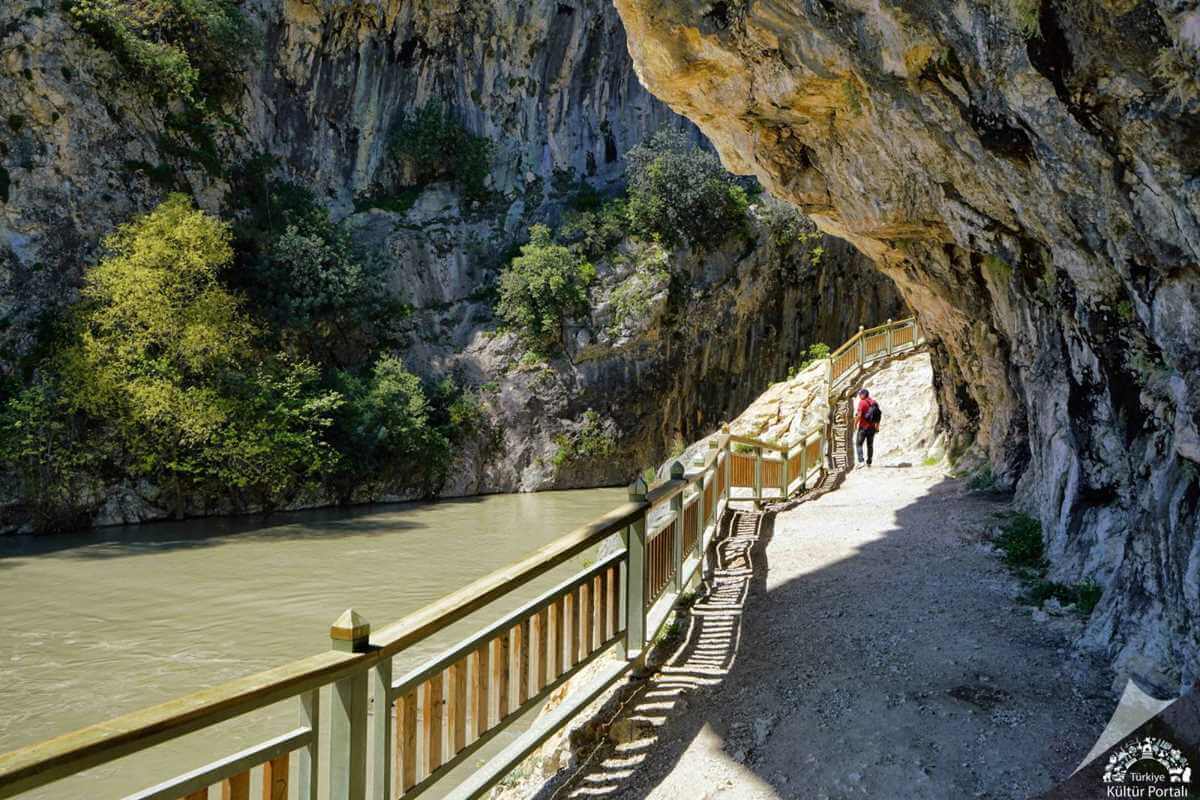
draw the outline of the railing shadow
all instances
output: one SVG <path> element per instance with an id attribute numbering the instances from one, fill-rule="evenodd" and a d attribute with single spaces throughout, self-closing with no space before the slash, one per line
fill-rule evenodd
<path id="1" fill-rule="evenodd" d="M 703 796 L 721 794 L 721 775 L 756 798 L 829 797 L 1026 798 L 1067 777 L 1101 732 L 1111 704 L 1099 673 L 1063 669 L 1065 634 L 1035 624 L 1015 603 L 1004 569 L 947 521 L 947 499 L 972 505 L 983 516 L 1008 506 L 991 496 L 962 496 L 960 482 L 945 480 L 896 512 L 894 525 L 850 552 L 785 582 L 768 581 L 767 545 L 779 535 L 811 537 L 814 548 L 838 533 L 834 521 L 822 530 L 780 532 L 779 519 L 769 511 L 749 555 L 748 572 L 727 568 L 728 582 L 716 579 L 707 598 L 687 613 L 687 635 L 665 664 L 630 696 L 615 719 L 601 720 L 602 743 L 580 756 L 580 767 L 542 788 L 537 800 Z M 962 564 L 951 564 L 948 548 L 963 547 Z M 701 771 L 694 752 L 680 764 L 691 747 L 707 756 Z M 951 579 L 947 569 L 965 569 L 968 576 Z"/>

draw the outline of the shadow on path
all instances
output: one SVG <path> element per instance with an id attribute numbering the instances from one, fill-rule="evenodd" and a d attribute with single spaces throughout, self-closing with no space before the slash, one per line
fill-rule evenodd
<path id="1" fill-rule="evenodd" d="M 856 527 L 856 491 L 829 494 L 817 510 L 794 509 L 783 515 L 734 513 L 717 548 L 718 562 L 700 599 L 682 616 L 687 634 L 659 670 L 627 694 L 617 717 L 597 723 L 604 740 L 568 775 L 561 774 L 537 794 L 538 798 L 879 798 L 1028 798 L 1068 776 L 1095 741 L 1113 704 L 1098 672 L 1068 656 L 1069 638 L 1080 622 L 1065 618 L 1037 624 L 1016 600 L 1016 584 L 978 536 L 992 515 L 1008 506 L 997 498 L 963 493 L 961 482 L 933 479 L 894 469 L 887 480 L 908 481 L 913 500 L 895 509 L 874 509 L 875 520 L 890 521 L 873 529 L 869 518 Z"/>

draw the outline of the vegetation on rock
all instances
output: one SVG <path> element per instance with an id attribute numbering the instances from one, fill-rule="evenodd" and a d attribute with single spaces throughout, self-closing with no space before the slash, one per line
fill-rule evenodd
<path id="1" fill-rule="evenodd" d="M 480 200 L 487 197 L 486 182 L 495 145 L 487 138 L 470 133 L 453 113 L 436 100 L 431 100 L 413 114 L 402 121 L 390 143 L 390 151 L 408 170 L 414 182 L 421 186 L 438 179 L 451 180 L 467 199 Z"/>
<path id="2" fill-rule="evenodd" d="M 743 227 L 749 202 L 745 189 L 722 167 L 717 155 L 693 143 L 680 131 L 663 129 L 630 151 L 627 156 L 629 189 L 628 214 L 631 230 L 640 235 L 657 238 L 670 247 L 688 244 L 708 249 L 715 248 Z"/>
<path id="3" fill-rule="evenodd" d="M 504 320 L 514 327 L 529 347 L 538 352 L 552 352 L 561 348 L 564 342 L 564 327 L 567 320 L 587 311 L 587 288 L 595 278 L 595 268 L 570 248 L 554 242 L 549 229 L 541 224 L 530 229 L 530 242 L 521 248 L 521 254 L 512 260 L 500 277 L 500 297 L 497 309 Z"/>
<path id="4" fill-rule="evenodd" d="M 177 100 L 187 105 L 203 105 L 209 101 L 220 103 L 234 95 L 240 89 L 240 72 L 253 47 L 256 36 L 249 22 L 236 3 L 225 0 L 69 0 L 69 15 L 99 46 L 112 54 L 135 86 L 161 101 Z"/>
<path id="5" fill-rule="evenodd" d="M 282 212 L 276 236 L 266 238 L 277 298 L 247 297 L 231 288 L 227 279 L 236 263 L 232 226 L 195 208 L 185 196 L 173 194 L 154 211 L 119 228 L 105 241 L 106 255 L 85 273 L 82 297 L 37 369 L 35 381 L 12 392 L 0 410 L 0 460 L 17 481 L 36 530 L 56 530 L 85 524 L 112 482 L 147 483 L 179 515 L 198 504 L 273 508 L 331 488 L 340 499 L 403 492 L 436 493 L 445 477 L 450 443 L 480 425 L 478 404 L 448 381 L 428 388 L 395 357 L 379 354 L 379 341 L 367 342 L 348 364 L 340 364 L 322 347 L 299 345 L 290 325 L 352 325 L 362 294 L 362 272 L 346 254 L 345 242 L 324 217 L 310 217 L 303 232 Z M 291 249 L 288 257 L 273 257 L 283 242 Z"/>

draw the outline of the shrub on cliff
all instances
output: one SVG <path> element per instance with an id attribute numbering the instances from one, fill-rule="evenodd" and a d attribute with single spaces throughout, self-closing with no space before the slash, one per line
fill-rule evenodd
<path id="1" fill-rule="evenodd" d="M 277 345 L 293 355 L 345 365 L 369 359 L 378 349 L 395 343 L 398 323 L 408 315 L 409 308 L 388 285 L 384 263 L 355 250 L 344 224 L 336 224 L 307 188 L 267 177 L 268 164 L 253 162 L 243 168 L 235 183 L 239 197 L 254 198 L 236 228 L 236 266 L 226 273 L 231 286 L 245 293 L 255 311 L 268 322 Z"/>
<path id="2" fill-rule="evenodd" d="M 189 106 L 226 101 L 240 89 L 240 73 L 247 57 L 254 50 L 255 32 L 236 3 L 226 0 L 69 0 L 69 16 L 104 49 L 111 53 L 137 86 L 159 100 L 178 100 Z"/>
<path id="3" fill-rule="evenodd" d="M 521 252 L 501 274 L 498 312 L 531 349 L 544 353 L 559 350 L 564 342 L 564 325 L 569 318 L 585 313 L 588 309 L 587 288 L 595 278 L 595 268 L 566 246 L 553 242 L 549 228 L 536 224 L 530 231 L 531 241 L 521 248 Z"/>
<path id="4" fill-rule="evenodd" d="M 743 227 L 748 206 L 747 193 L 722 166 L 716 155 L 692 143 L 682 132 L 664 128 L 627 153 L 628 214 L 633 233 L 656 237 L 671 248 L 685 243 L 705 248 L 715 248 Z"/>
<path id="5" fill-rule="evenodd" d="M 470 133 L 453 113 L 436 100 L 431 100 L 401 122 L 390 143 L 391 154 L 406 166 L 415 182 L 421 185 L 439 179 L 452 180 L 466 198 L 473 200 L 485 199 L 487 195 L 485 183 L 490 167 L 494 147 L 490 139 Z"/>

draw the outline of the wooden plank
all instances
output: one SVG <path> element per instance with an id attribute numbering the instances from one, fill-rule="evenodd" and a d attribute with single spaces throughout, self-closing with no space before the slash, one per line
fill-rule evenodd
<path id="1" fill-rule="evenodd" d="M 448 673 L 449 682 L 447 689 L 447 731 L 448 753 L 451 757 L 466 746 L 467 736 L 467 680 L 468 664 L 467 659 L 463 658 L 451 667 Z"/>
<path id="2" fill-rule="evenodd" d="M 539 692 L 546 686 L 548 678 L 547 662 L 548 648 L 547 640 L 549 633 L 548 609 L 544 608 L 532 617 L 532 634 L 535 640 L 533 650 L 534 666 L 533 670 L 534 692 Z"/>
<path id="3" fill-rule="evenodd" d="M 397 722 L 397 751 L 396 770 L 401 791 L 406 791 L 417 783 L 417 770 L 418 728 L 417 720 L 418 704 L 418 690 L 413 689 L 401 697 L 396 704 Z"/>
<path id="4" fill-rule="evenodd" d="M 420 774 L 423 779 L 442 764 L 443 712 L 443 676 L 439 674 L 429 679 L 423 686 L 421 694 L 422 710 L 422 730 L 421 737 L 422 753 Z"/>
<path id="5" fill-rule="evenodd" d="M 498 722 L 508 716 L 510 701 L 509 695 L 510 691 L 509 678 L 510 672 L 509 643 L 510 633 L 506 632 L 493 640 L 492 663 L 493 680 L 491 689 L 493 694 L 494 719 Z"/>
<path id="6" fill-rule="evenodd" d="M 530 663 L 530 619 L 526 618 L 513 628 L 513 679 L 515 683 L 515 700 L 514 709 L 520 709 L 527 702 L 529 695 Z"/>
<path id="7" fill-rule="evenodd" d="M 577 599 L 574 591 L 563 596 L 563 611 L 565 648 L 563 658 L 563 671 L 569 671 L 578 661 L 579 643 L 577 617 Z"/>
<path id="8" fill-rule="evenodd" d="M 580 610 L 578 622 L 580 637 L 580 644 L 579 659 L 584 658 L 593 651 L 593 622 L 594 618 L 593 599 L 590 583 L 585 581 L 579 588 L 579 594 Z"/>
<path id="9" fill-rule="evenodd" d="M 555 679 L 564 672 L 563 662 L 564 644 L 564 616 L 562 604 L 562 598 L 558 598 L 548 606 L 550 630 L 548 674 L 551 680 Z"/>
<path id="10" fill-rule="evenodd" d="M 191 793 L 182 798 L 181 800 L 207 800 L 208 796 L 208 788 L 203 789 Z"/>
<path id="11" fill-rule="evenodd" d="M 221 800 L 250 800 L 250 771 L 246 771 L 222 781 L 221 786 Z"/>
<path id="12" fill-rule="evenodd" d="M 270 760 L 263 765 L 262 786 L 262 800 L 289 800 L 289 755 L 285 754 Z"/>
<path id="13" fill-rule="evenodd" d="M 619 613 L 620 609 L 619 592 L 619 565 L 614 565 L 609 567 L 606 573 L 608 605 L 608 638 L 615 637 L 620 631 Z"/>
<path id="14" fill-rule="evenodd" d="M 472 728 L 472 741 L 479 739 L 489 729 L 489 685 L 490 677 L 489 660 L 490 643 L 484 643 L 473 655 L 473 667 L 471 677 L 472 687 L 471 706 Z"/>
<path id="15" fill-rule="evenodd" d="M 596 647 L 608 639 L 606 628 L 608 599 L 606 591 L 606 584 L 604 575 L 598 575 L 593 578 L 592 590 L 594 601 L 594 643 Z"/>

